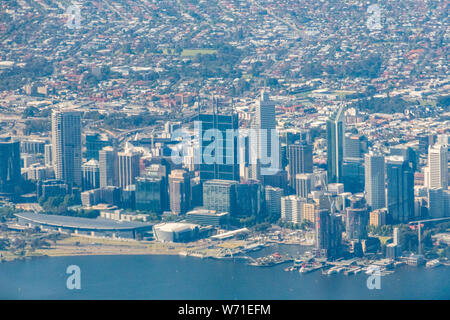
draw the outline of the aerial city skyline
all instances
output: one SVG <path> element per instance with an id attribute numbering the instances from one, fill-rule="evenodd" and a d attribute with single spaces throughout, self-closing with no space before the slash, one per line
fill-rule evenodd
<path id="1" fill-rule="evenodd" d="M 66 8 L 66 2 L 20 0 L 0 3 L 0 111 L 0 263 L 35 256 L 52 256 L 149 254 L 186 256 L 237 261 L 258 267 L 284 265 L 287 272 L 355 275 L 364 271 L 369 277 L 377 270 L 387 277 L 404 265 L 448 268 L 450 255 L 450 127 L 449 90 L 445 1 L 426 2 L 406 1 L 396 4 L 383 0 L 374 7 L 359 1 L 304 2 L 259 0 L 251 1 L 136 1 L 114 0 L 105 4 L 88 1 Z M 263 250 L 264 256 L 253 256 L 250 252 Z M 19 22 L 27 21 L 23 29 L 17 28 Z"/>

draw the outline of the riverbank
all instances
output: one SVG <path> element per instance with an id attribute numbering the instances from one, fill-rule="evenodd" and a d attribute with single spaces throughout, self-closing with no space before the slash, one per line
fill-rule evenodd
<path id="1" fill-rule="evenodd" d="M 52 257 L 89 256 L 124 255 L 172 255 L 205 257 L 212 256 L 219 256 L 223 250 L 229 250 L 245 245 L 247 241 L 225 241 L 213 246 L 208 242 L 201 240 L 190 243 L 163 243 L 155 241 L 140 241 L 125 239 L 115 239 L 84 236 L 70 236 L 52 243 L 48 248 L 41 248 L 33 250 L 29 249 L 23 250 L 21 253 L 8 251 L 0 251 L 0 262 L 4 262 L 25 259 L 33 257 L 45 256 Z"/>

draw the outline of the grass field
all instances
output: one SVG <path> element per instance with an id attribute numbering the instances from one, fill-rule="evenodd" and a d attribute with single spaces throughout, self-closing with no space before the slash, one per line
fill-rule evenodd
<path id="1" fill-rule="evenodd" d="M 198 54 L 214 54 L 218 52 L 217 50 L 213 49 L 184 49 L 181 54 L 181 56 L 195 56 Z"/>
<path id="2" fill-rule="evenodd" d="M 350 91 L 340 90 L 336 90 L 338 91 L 334 91 L 334 94 L 340 97 L 345 97 L 347 95 L 353 94 L 356 92 L 354 91 Z"/>

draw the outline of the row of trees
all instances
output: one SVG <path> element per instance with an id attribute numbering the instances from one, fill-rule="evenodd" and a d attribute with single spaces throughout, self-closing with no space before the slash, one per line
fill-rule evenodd
<path id="1" fill-rule="evenodd" d="M 70 207 L 80 204 L 80 200 L 73 195 L 66 195 L 64 196 L 54 196 L 46 198 L 42 197 L 39 199 L 39 203 L 47 214 L 61 215 L 78 217 L 91 218 L 97 218 L 100 214 L 98 210 L 87 210 L 83 209 L 77 210 L 71 210 Z"/>
<path id="2" fill-rule="evenodd" d="M 399 227 L 399 244 L 404 252 L 418 252 L 418 231 L 410 228 L 409 224 L 403 224 L 401 225 L 387 225 L 375 227 L 376 226 L 368 226 L 368 232 L 375 236 L 379 236 L 388 237 L 392 236 L 394 227 Z M 432 235 L 439 232 L 446 232 L 450 227 L 450 222 L 444 222 L 432 227 L 425 227 L 422 229 L 421 242 L 423 251 L 426 258 L 429 259 L 445 257 L 450 258 L 450 249 L 447 245 L 433 246 Z"/>
<path id="3" fill-rule="evenodd" d="M 387 114 L 396 113 L 402 113 L 413 103 L 403 100 L 399 95 L 394 97 L 378 98 L 363 98 L 352 104 L 351 106 L 356 108 L 360 110 L 366 111 L 370 113 L 389 113 Z"/>
<path id="4" fill-rule="evenodd" d="M 303 76 L 307 78 L 317 78 L 322 76 L 326 73 L 330 78 L 353 78 L 362 77 L 371 79 L 376 78 L 381 74 L 382 70 L 381 68 L 383 61 L 382 57 L 379 55 L 372 55 L 360 60 L 348 62 L 344 64 L 330 65 L 324 65 L 320 62 L 305 64 L 300 73 Z"/>
<path id="5" fill-rule="evenodd" d="M 38 78 L 48 76 L 53 74 L 53 64 L 45 58 L 41 57 L 33 56 L 27 60 L 24 67 L 19 67 L 15 66 L 2 72 L 0 75 L 1 80 L 0 83 L 0 91 L 7 90 L 14 90 L 23 87 L 27 82 L 34 81 Z"/>

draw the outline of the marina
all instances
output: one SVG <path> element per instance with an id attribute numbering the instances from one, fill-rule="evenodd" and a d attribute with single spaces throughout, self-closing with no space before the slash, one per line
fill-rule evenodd
<path id="1" fill-rule="evenodd" d="M 287 255 L 283 255 L 278 253 L 279 252 L 276 252 L 272 254 L 267 256 L 261 257 L 255 259 L 251 259 L 251 262 L 248 264 L 252 266 L 263 267 L 269 267 L 293 261 L 293 258 Z"/>

